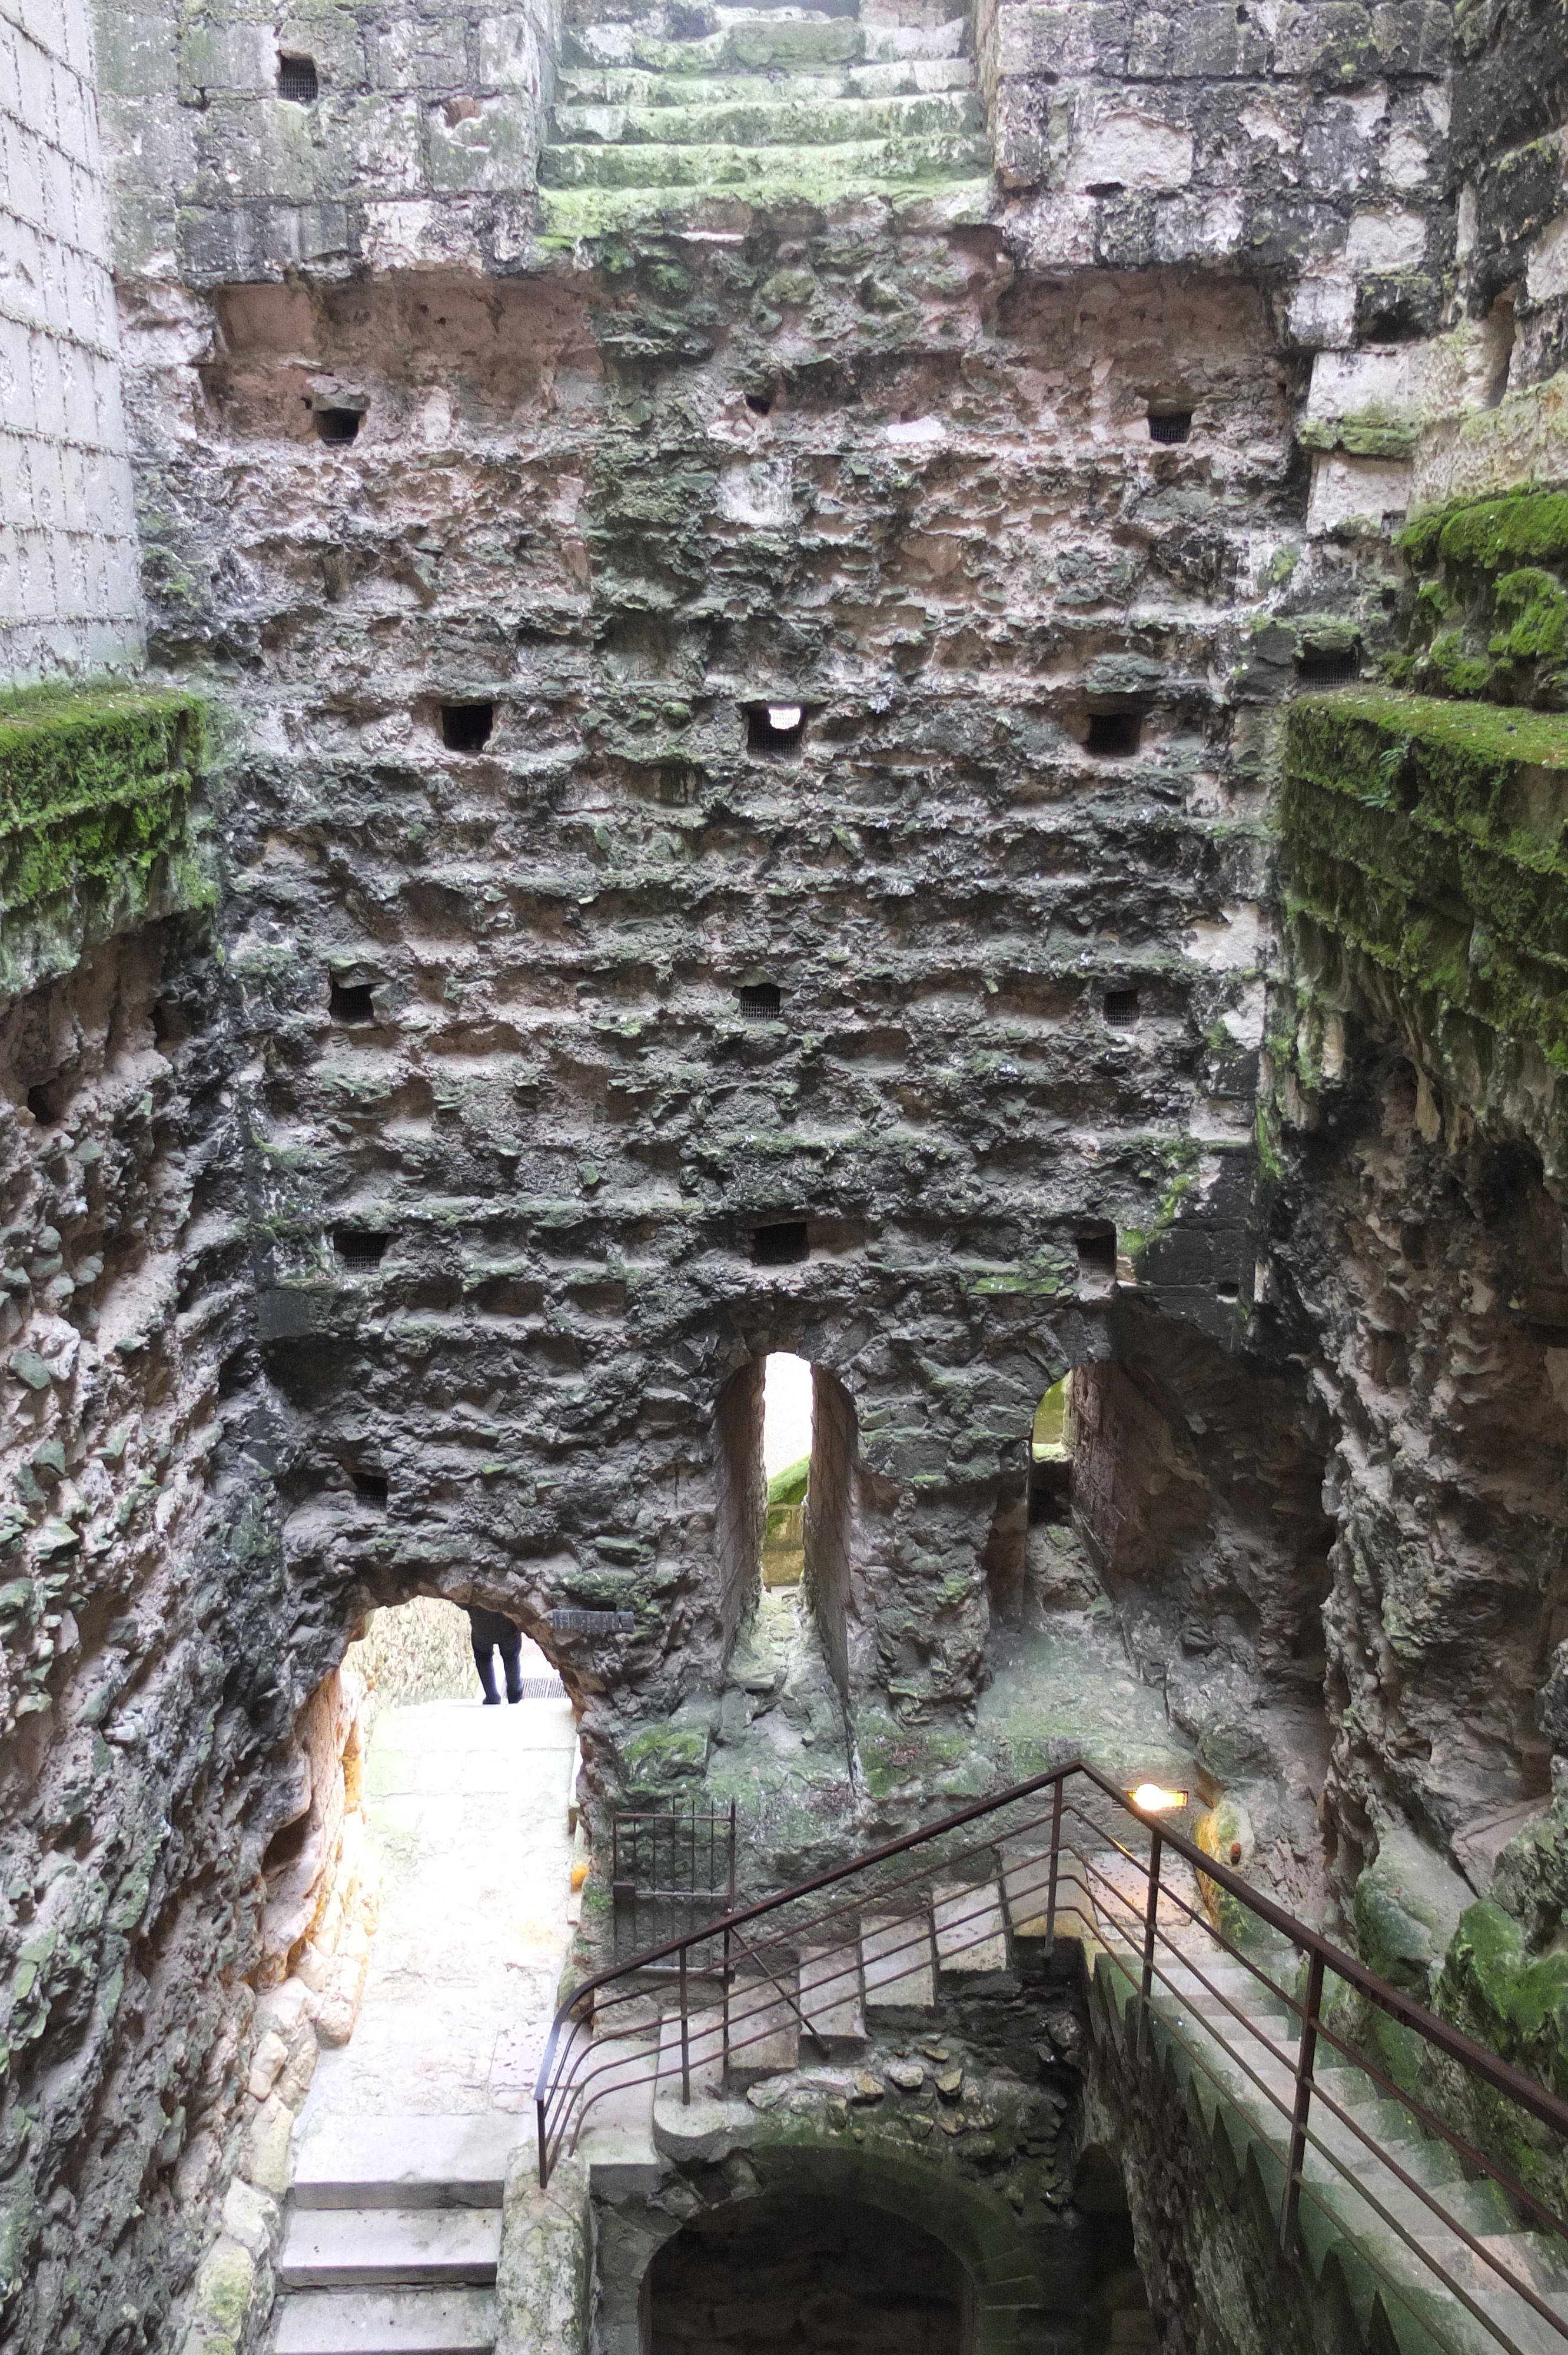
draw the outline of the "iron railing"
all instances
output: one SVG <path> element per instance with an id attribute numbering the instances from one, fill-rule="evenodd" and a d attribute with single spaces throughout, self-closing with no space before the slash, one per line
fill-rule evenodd
<path id="1" fill-rule="evenodd" d="M 1471 2355 L 1478 2340 L 1443 2304 L 1450 2298 L 1504 2355 L 1568 2349 L 1568 2222 L 1553 2203 L 1568 2158 L 1568 2105 L 1384 1980 L 1164 1823 L 1099 1770 L 1078 1759 L 969 1805 L 929 1825 L 632 1956 L 583 1981 L 556 2014 L 535 2090 L 541 2183 L 596 2109 L 603 2118 L 659 2074 L 679 2075 L 683 2102 L 779 2067 L 779 2029 L 830 2055 L 874 1983 L 885 1998 L 935 1987 L 940 1948 L 995 1937 L 1007 1938 L 997 1900 L 1051 1951 L 1059 1930 L 1105 1945 L 1111 1993 L 1135 2007 L 1134 2057 L 1176 2046 L 1219 2101 L 1248 2111 L 1247 2125 L 1280 2172 L 1277 2234 L 1287 2251 L 1305 2237 L 1304 2200 L 1378 2282 L 1451 2355 Z M 1526 2186 L 1445 2110 L 1468 2117 L 1476 2094 L 1520 2115 L 1542 2145 L 1553 2199 Z M 1331 1979 L 1416 2040 L 1418 2094 L 1397 2083 L 1327 1995 Z M 1404 2115 L 1393 2132 L 1331 2083 L 1324 2053 Z M 1252 1926 L 1242 1943 L 1216 1927 L 1216 1891 L 1243 1909 Z M 1407 2164 L 1425 2146 L 1453 2176 L 1427 2184 Z M 1267 2003 L 1249 2011 L 1232 1991 L 1238 1965 Z M 1478 2223 L 1466 2196 L 1488 2186 L 1498 2212 Z M 1210 2007 L 1194 2017 L 1194 1987 Z M 676 2009 L 663 2010 L 673 1977 Z"/>

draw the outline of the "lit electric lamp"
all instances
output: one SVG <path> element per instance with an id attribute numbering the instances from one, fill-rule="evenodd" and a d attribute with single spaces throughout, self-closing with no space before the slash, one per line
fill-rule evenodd
<path id="1" fill-rule="evenodd" d="M 1188 1794 L 1184 1791 L 1168 1789 L 1155 1783 L 1144 1782 L 1136 1787 L 1129 1795 L 1135 1806 L 1144 1813 L 1160 1813 L 1185 1807 L 1188 1802 Z"/>

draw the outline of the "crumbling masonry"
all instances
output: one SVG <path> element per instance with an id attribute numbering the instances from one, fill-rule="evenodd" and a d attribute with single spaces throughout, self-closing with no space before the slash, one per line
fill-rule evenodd
<path id="1" fill-rule="evenodd" d="M 0 2296 L 11 2344 L 100 2350 L 246 2344 L 265 2325 L 270 2214 L 317 2040 L 347 2034 L 374 1913 L 343 1653 L 368 1610 L 423 1593 L 507 1610 L 550 1653 L 580 1713 L 589 1823 L 625 1796 L 738 1798 L 747 1885 L 761 1889 L 1079 1746 L 1135 1765 L 1149 1725 L 1245 1830 L 1246 1870 L 1551 2077 L 1568 2068 L 1568 1977 L 1540 2025 L 1510 2027 L 1508 1977 L 1562 1942 L 1568 1870 L 1552 1759 L 1566 1753 L 1568 809 L 1568 22 L 1544 0 L 1231 0 L 1162 12 L 1138 0 L 832 0 L 804 9 L 630 0 L 534 5 L 0 0 L 0 1092 L 5 2092 L 0 2124 Z M 760 1360 L 784 1348 L 817 1369 L 804 1617 L 786 1659 L 758 1618 Z M 1075 1370 L 1071 1524 L 1030 1523 L 1030 1427 L 1043 1392 Z M 1065 1656 L 1135 1682 L 1148 1719 L 1111 1722 Z"/>

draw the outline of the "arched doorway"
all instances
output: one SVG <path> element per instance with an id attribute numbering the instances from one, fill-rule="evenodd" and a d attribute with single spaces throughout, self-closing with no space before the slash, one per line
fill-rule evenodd
<path id="1" fill-rule="evenodd" d="M 780 2191 L 760 2199 L 726 2204 L 694 2220 L 662 2247 L 648 2275 L 649 2355 L 962 2355 L 972 2341 L 972 2293 L 966 2270 L 948 2248 L 921 2226 L 880 2208 L 805 2193 Z"/>

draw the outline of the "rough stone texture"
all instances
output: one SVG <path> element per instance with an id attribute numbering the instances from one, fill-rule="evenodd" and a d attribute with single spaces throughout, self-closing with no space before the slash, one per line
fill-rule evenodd
<path id="1" fill-rule="evenodd" d="M 88 0 L 7 0 L 0 9 L 0 686 L 135 663 L 142 654 L 141 602 L 132 479 L 121 398 L 118 312 L 110 273 L 110 222 L 100 144 Z"/>
<path id="2" fill-rule="evenodd" d="M 1551 705 L 1558 553 L 1407 580 L 1425 542 L 1394 540 L 1413 498 L 1425 506 L 1563 483 L 1558 121 L 1564 111 L 1544 9 L 980 7 L 733 23 L 697 5 L 612 22 L 432 6 L 293 15 L 151 0 L 100 22 L 152 651 L 217 711 L 217 765 L 196 799 L 222 891 L 144 902 L 111 897 L 97 932 L 70 892 L 0 1023 L 9 1156 L 13 1694 L 5 1793 L 13 2073 L 0 2119 L 8 2326 L 25 2345 L 254 2332 L 291 2124 L 318 2043 L 352 2015 L 338 1963 L 366 1932 L 353 1822 L 353 1713 L 334 1672 L 366 1606 L 419 1591 L 514 1611 L 560 1665 L 582 1715 L 588 1828 L 619 1795 L 739 1798 L 755 1882 L 1035 1764 L 1056 1745 L 1187 1775 L 1227 1853 L 1303 1906 L 1329 1880 L 1403 1969 L 1404 1840 L 1479 1893 L 1546 1788 L 1563 1724 L 1554 1044 L 1498 975 L 1563 955 L 1551 776 L 1483 842 L 1467 806 L 1438 908 L 1354 885 L 1432 809 L 1371 790 L 1347 733 L 1279 792 L 1277 711 L 1301 673 L 1436 661 L 1409 682 Z M 807 1604 L 758 1598 L 757 1368 L 789 1348 L 815 1367 L 821 1412 L 806 1518 Z M 1081 1380 L 1075 1529 L 1032 1523 L 1030 1421 L 1069 1367 Z M 537 2215 L 530 2331 L 562 2346 L 581 2329 L 584 2291 Z M 1516 1852 L 1494 1901 L 1532 1956 L 1557 1934 L 1553 1844 L 1532 1875 Z M 1465 661 L 1517 627 L 1542 641 L 1467 682 L 1436 659 L 1428 587 L 1465 601 Z M 1162 2312 L 1258 2282 L 1188 2274 L 1156 2220 L 1139 2227 Z M 752 746 L 755 707 L 800 706 L 804 737 Z M 441 707 L 493 706 L 477 750 L 451 746 Z M 1358 807 L 1308 841 L 1307 782 Z M 803 1225 L 807 1257 L 753 1255 L 761 1227 Z M 1210 2247 L 1245 2270 L 1246 2220 L 1211 2218 Z M 780 1020 L 739 1019 L 742 986 L 774 981 Z M 314 101 L 284 99 L 281 56 L 313 59 Z"/>

